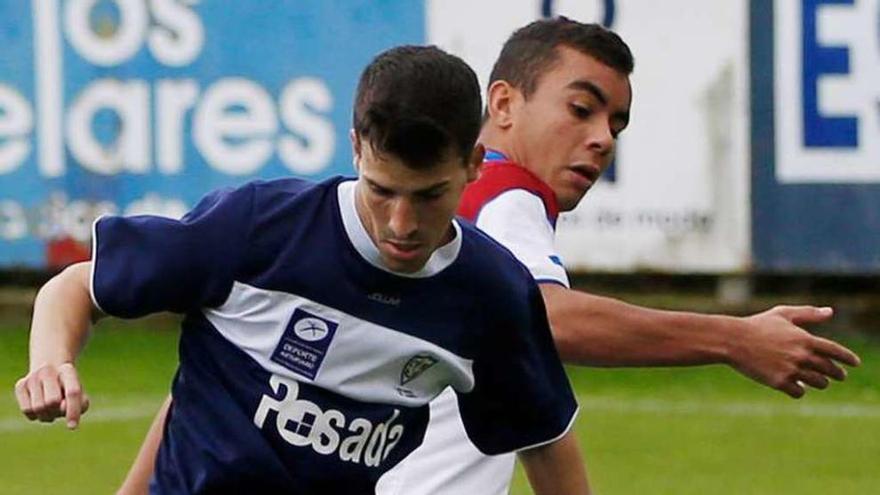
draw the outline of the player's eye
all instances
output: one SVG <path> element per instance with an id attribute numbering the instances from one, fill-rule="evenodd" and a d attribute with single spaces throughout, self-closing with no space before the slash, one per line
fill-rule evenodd
<path id="1" fill-rule="evenodd" d="M 584 119 L 588 118 L 593 114 L 593 110 L 590 106 L 578 104 L 570 104 L 570 110 L 572 113 L 572 115 L 579 119 Z"/>
<path id="2" fill-rule="evenodd" d="M 373 193 L 382 197 L 390 197 L 394 194 L 390 189 L 384 188 L 380 186 L 373 183 L 369 184 L 370 189 Z"/>
<path id="3" fill-rule="evenodd" d="M 422 200 L 427 201 L 431 201 L 436 200 L 443 196 L 445 191 L 441 190 L 437 191 L 429 191 L 417 193 L 417 197 Z"/>

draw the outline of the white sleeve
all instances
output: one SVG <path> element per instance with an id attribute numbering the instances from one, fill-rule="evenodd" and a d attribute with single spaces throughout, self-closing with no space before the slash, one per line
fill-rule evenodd
<path id="1" fill-rule="evenodd" d="M 515 189 L 504 192 L 483 206 L 477 218 L 476 226 L 510 250 L 520 262 L 524 264 L 538 283 L 553 282 L 570 288 L 570 283 L 554 244 L 554 230 L 549 220 L 543 203 L 539 197 L 525 190 Z"/>

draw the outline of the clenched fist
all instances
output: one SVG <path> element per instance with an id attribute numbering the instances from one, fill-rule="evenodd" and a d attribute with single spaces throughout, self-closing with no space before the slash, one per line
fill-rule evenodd
<path id="1" fill-rule="evenodd" d="M 64 363 L 58 366 L 52 365 L 45 365 L 29 373 L 15 384 L 15 394 L 21 411 L 29 420 L 38 420 L 42 422 L 51 422 L 60 417 L 65 417 L 68 429 L 74 429 L 78 426 L 81 415 L 86 412 L 89 406 L 89 399 L 84 393 L 75 368 L 72 363 Z"/>

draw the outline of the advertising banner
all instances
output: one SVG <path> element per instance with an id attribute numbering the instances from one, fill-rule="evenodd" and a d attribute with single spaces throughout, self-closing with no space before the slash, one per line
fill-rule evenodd
<path id="1" fill-rule="evenodd" d="M 766 2 L 753 0 L 751 4 L 753 223 L 753 250 L 757 268 L 767 272 L 875 273 L 880 271 L 880 160 L 880 0 L 815 0 Z"/>
<path id="2" fill-rule="evenodd" d="M 631 125 L 620 137 L 615 165 L 577 208 L 559 221 L 559 248 L 570 270 L 698 272 L 797 271 L 846 273 L 880 269 L 880 230 L 874 229 L 880 210 L 877 182 L 880 178 L 880 85 L 880 0 L 835 0 L 702 2 L 694 0 L 483 0 L 368 1 L 272 0 L 258 3 L 197 0 L 31 0 L 0 5 L 0 38 L 4 42 L 0 66 L 0 266 L 51 267 L 85 255 L 91 220 L 101 213 L 156 213 L 178 216 L 209 190 L 254 179 L 293 175 L 316 179 L 352 172 L 348 135 L 351 99 L 359 72 L 372 56 L 391 45 L 431 42 L 461 56 L 475 68 L 484 86 L 503 41 L 518 27 L 541 17 L 560 15 L 611 26 L 630 44 L 636 57 Z"/>
<path id="3" fill-rule="evenodd" d="M 0 262 L 0 266 L 54 267 L 88 255 L 91 220 L 103 213 L 154 213 L 179 216 L 211 189 L 256 178 L 295 175 L 312 178 L 352 173 L 349 137 L 351 100 L 361 68 L 377 53 L 393 45 L 424 41 L 425 12 L 422 3 L 404 0 L 326 2 L 322 0 L 268 0 L 257 2 L 224 2 L 205 0 L 35 0 L 0 3 Z"/>
<path id="4" fill-rule="evenodd" d="M 618 155 L 613 169 L 586 197 L 575 211 L 562 217 L 558 226 L 559 249 L 569 269 L 613 271 L 654 270 L 674 272 L 737 272 L 747 269 L 749 260 L 748 217 L 748 97 L 747 4 L 741 0 L 728 2 L 627 0 L 486 1 L 436 0 L 428 2 L 428 39 L 464 57 L 476 69 L 484 85 L 504 40 L 518 27 L 543 15 L 563 15 L 585 22 L 600 22 L 620 33 L 633 51 L 637 63 L 632 77 L 633 97 L 630 125 L 618 141 Z"/>

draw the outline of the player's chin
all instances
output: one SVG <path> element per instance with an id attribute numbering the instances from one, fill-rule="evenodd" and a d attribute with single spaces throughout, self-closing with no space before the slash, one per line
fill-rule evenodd
<path id="1" fill-rule="evenodd" d="M 384 252 L 382 258 L 386 267 L 392 271 L 403 273 L 413 273 L 418 271 L 424 267 L 426 260 L 422 253 L 408 253 L 404 256 L 400 256 L 392 253 Z"/>
<path id="2" fill-rule="evenodd" d="M 559 205 L 560 211 L 569 211 L 575 208 L 591 188 L 591 186 L 581 187 L 570 186 L 560 193 L 557 194 L 557 198 Z"/>

